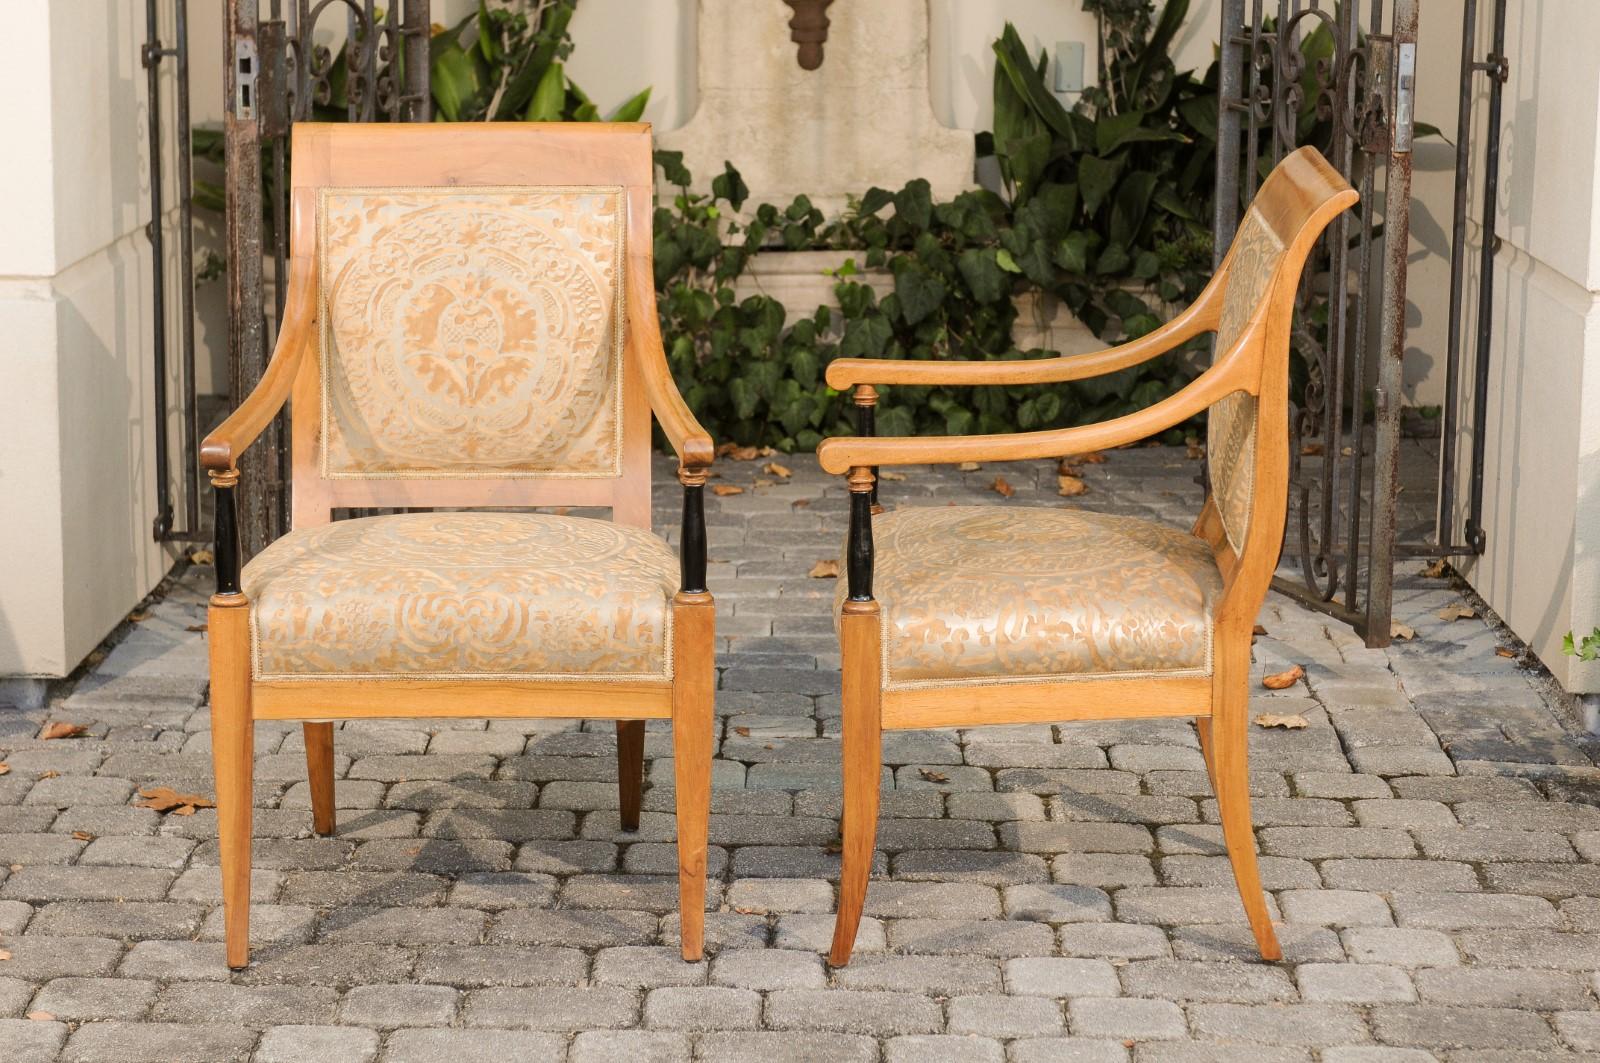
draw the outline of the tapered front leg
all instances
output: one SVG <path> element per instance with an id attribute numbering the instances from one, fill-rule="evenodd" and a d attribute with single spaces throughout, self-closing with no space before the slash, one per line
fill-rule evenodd
<path id="1" fill-rule="evenodd" d="M 208 613 L 210 653 L 212 744 L 215 778 L 227 965 L 237 969 L 248 965 L 252 819 L 253 725 L 250 698 L 248 603 L 242 594 L 212 596 Z"/>
<path id="2" fill-rule="evenodd" d="M 1212 719 L 1201 722 L 1203 744 L 1216 793 L 1225 846 L 1246 915 L 1263 960 L 1276 961 L 1282 957 L 1261 882 L 1252 820 L 1248 773 L 1248 641 L 1244 641 L 1244 654 L 1218 653 Z"/>
<path id="3" fill-rule="evenodd" d="M 714 741 L 714 604 L 709 592 L 678 593 L 673 604 L 674 641 L 673 736 L 680 890 L 681 949 L 684 960 L 694 962 L 703 957 L 708 833 L 711 790 L 711 764 Z"/>
<path id="4" fill-rule="evenodd" d="M 873 863 L 880 794 L 881 758 L 881 665 L 880 618 L 875 601 L 853 613 L 850 608 L 859 603 L 847 602 L 841 621 L 842 677 L 842 745 L 843 781 L 841 869 L 837 915 L 828 962 L 839 967 L 849 962 L 858 930 Z"/>

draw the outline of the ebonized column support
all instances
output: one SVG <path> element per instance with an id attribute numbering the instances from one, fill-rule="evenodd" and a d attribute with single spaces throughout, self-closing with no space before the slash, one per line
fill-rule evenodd
<path id="1" fill-rule="evenodd" d="M 706 469 L 680 467 L 679 479 L 684 488 L 683 510 L 680 540 L 680 589 L 685 594 L 697 595 L 706 593 L 707 543 L 703 495 L 707 474 Z"/>
<path id="2" fill-rule="evenodd" d="M 848 601 L 856 603 L 873 601 L 872 585 L 874 553 L 872 534 L 872 490 L 876 477 L 871 469 L 857 466 L 851 470 L 848 479 L 849 489 L 851 493 L 850 518 L 846 557 Z"/>
<path id="3" fill-rule="evenodd" d="M 213 471 L 210 475 L 215 497 L 214 563 L 217 596 L 241 595 L 240 578 L 240 549 L 235 488 L 239 479 L 238 469 L 231 467 L 223 471 Z"/>
<path id="4" fill-rule="evenodd" d="M 871 384 L 858 384 L 854 392 L 855 414 L 857 434 L 864 437 L 872 437 L 876 435 L 875 420 L 875 410 L 878 400 L 876 389 Z M 874 481 L 869 496 L 873 513 L 881 513 L 883 508 L 879 500 L 878 467 L 869 468 Z"/>

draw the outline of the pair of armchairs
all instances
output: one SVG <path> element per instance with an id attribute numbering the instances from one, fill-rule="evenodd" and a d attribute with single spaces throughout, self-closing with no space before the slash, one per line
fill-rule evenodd
<path id="1" fill-rule="evenodd" d="M 216 589 L 209 610 L 212 729 L 228 965 L 247 965 L 254 720 L 303 720 L 314 830 L 335 830 L 333 722 L 366 717 L 571 717 L 616 719 L 621 826 L 639 824 L 645 720 L 672 720 L 683 958 L 702 957 L 714 713 L 714 604 L 707 588 L 703 491 L 715 451 L 670 377 L 658 329 L 651 268 L 652 158 L 648 125 L 298 126 L 293 139 L 292 249 L 286 315 L 263 380 L 201 447 L 216 495 Z M 1293 291 L 1311 242 L 1355 194 L 1316 153 L 1291 155 L 1264 186 L 1223 266 L 1195 305 L 1157 333 L 1102 354 L 1016 363 L 834 361 L 828 383 L 854 392 L 863 437 L 825 441 L 820 464 L 850 478 L 850 535 L 839 612 L 843 657 L 844 846 L 833 963 L 847 963 L 864 901 L 876 830 L 881 730 L 1134 716 L 1196 716 L 1244 906 L 1264 958 L 1279 956 L 1258 878 L 1244 771 L 1249 636 L 1279 550 L 1286 501 L 1287 351 Z M 1052 457 L 1136 441 L 1210 408 L 1213 492 L 1193 532 L 1073 510 L 956 508 L 889 512 L 874 522 L 877 465 Z M 873 384 L 989 384 L 1073 380 L 1137 364 L 1208 330 L 1218 333 L 1217 362 L 1182 392 L 1138 414 L 1085 428 L 989 437 L 872 438 Z M 293 530 L 241 567 L 235 521 L 236 461 L 286 403 L 292 403 Z M 677 454 L 684 501 L 678 556 L 650 531 L 651 413 Z M 609 507 L 611 521 L 524 511 L 558 506 Z M 333 510 L 349 507 L 408 511 L 334 522 Z"/>

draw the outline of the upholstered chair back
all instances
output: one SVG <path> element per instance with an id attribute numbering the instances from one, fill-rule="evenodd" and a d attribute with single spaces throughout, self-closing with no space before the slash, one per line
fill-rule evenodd
<path id="1" fill-rule="evenodd" d="M 1257 397 L 1239 390 L 1218 401 L 1209 411 L 1207 453 L 1212 494 L 1228 541 L 1236 553 L 1242 553 L 1249 526 L 1254 495 L 1259 422 Z M 1284 243 L 1254 205 L 1246 213 L 1235 236 L 1216 339 L 1216 347 L 1219 357 L 1241 337 L 1275 278 L 1285 251 Z"/>
<path id="2" fill-rule="evenodd" d="M 316 280 L 318 355 L 304 367 L 294 395 L 294 523 L 322 523 L 335 506 L 610 505 L 619 520 L 648 526 L 648 411 L 629 352 L 630 306 L 649 305 L 634 289 L 650 282 L 649 248 L 630 246 L 630 228 L 648 234 L 652 169 L 648 126 L 584 130 L 549 126 L 532 138 L 524 125 L 386 127 L 381 142 L 359 126 L 296 124 L 294 148 L 295 257 L 310 255 Z"/>

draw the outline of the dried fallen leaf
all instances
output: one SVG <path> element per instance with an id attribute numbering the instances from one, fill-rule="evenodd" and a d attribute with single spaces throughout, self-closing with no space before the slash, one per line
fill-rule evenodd
<path id="1" fill-rule="evenodd" d="M 1441 558 L 1429 563 L 1419 574 L 1426 578 L 1445 578 L 1449 573 L 1449 565 L 1445 559 Z"/>
<path id="2" fill-rule="evenodd" d="M 190 552 L 189 556 L 189 560 L 192 564 L 199 565 L 210 565 L 214 563 L 214 555 L 212 551 L 208 549 L 197 549 Z"/>
<path id="3" fill-rule="evenodd" d="M 736 734 L 742 737 L 750 737 L 751 732 L 749 727 L 741 726 L 733 728 Z"/>
<path id="4" fill-rule="evenodd" d="M 796 509 L 808 507 L 811 503 L 811 499 L 807 498 L 800 498 L 798 499 L 794 499 L 791 503 L 791 507 Z"/>
<path id="5" fill-rule="evenodd" d="M 1305 443 L 1301 449 L 1302 456 L 1320 456 L 1324 454 L 1324 445 L 1319 442 Z"/>
<path id="6" fill-rule="evenodd" d="M 208 629 L 208 624 L 196 624 L 186 626 L 185 630 L 192 633 L 205 633 Z"/>
<path id="7" fill-rule="evenodd" d="M 91 841 L 95 839 L 95 835 L 87 831 L 81 830 L 71 832 L 71 837 L 76 840 L 85 841 Z"/>
<path id="8" fill-rule="evenodd" d="M 1203 446 L 1195 439 L 1190 439 L 1186 440 L 1186 457 L 1190 460 L 1199 460 L 1205 456 L 1205 451 Z"/>
<path id="9" fill-rule="evenodd" d="M 944 783 L 949 781 L 949 777 L 947 774 L 927 768 L 919 768 L 919 776 L 926 781 L 937 783 Z"/>
<path id="10" fill-rule="evenodd" d="M 887 481 L 903 481 L 907 479 L 906 474 L 890 469 L 880 469 L 878 476 L 880 480 Z"/>
<path id="11" fill-rule="evenodd" d="M 0 777 L 10 772 L 11 769 L 8 763 L 0 761 Z"/>
<path id="12" fill-rule="evenodd" d="M 744 493 L 744 488 L 742 487 L 730 484 L 715 484 L 712 489 L 714 494 L 718 496 L 729 496 Z"/>
<path id="13" fill-rule="evenodd" d="M 735 443 L 730 442 L 719 445 L 714 453 L 716 457 L 725 457 L 738 461 L 746 461 L 753 460 L 760 455 L 760 451 L 754 446 L 742 446 Z"/>
<path id="14" fill-rule="evenodd" d="M 1255 624 L 1252 630 L 1252 634 L 1255 636 L 1268 636 L 1269 634 L 1266 628 L 1260 624 Z"/>
<path id="15" fill-rule="evenodd" d="M 53 1013 L 41 1010 L 27 1012 L 25 1016 L 28 1020 L 46 1022 L 53 1021 L 57 1018 Z"/>
<path id="16" fill-rule="evenodd" d="M 8 950 L 0 949 L 0 962 L 12 960 L 12 953 Z"/>
<path id="17" fill-rule="evenodd" d="M 1391 622 L 1391 638 L 1395 640 L 1408 641 L 1415 638 L 1415 631 L 1412 627 L 1397 621 Z"/>
<path id="18" fill-rule="evenodd" d="M 36 778 L 40 780 L 57 778 L 61 774 L 58 770 L 50 769 L 40 773 Z"/>
<path id="19" fill-rule="evenodd" d="M 973 461 L 967 461 L 959 463 L 958 468 L 960 471 L 967 472 L 976 471 L 981 468 L 980 463 Z"/>
<path id="20" fill-rule="evenodd" d="M 1254 717 L 1255 724 L 1263 728 L 1302 729 L 1308 727 L 1308 721 L 1302 714 L 1264 714 Z"/>
<path id="21" fill-rule="evenodd" d="M 215 808 L 215 802 L 201 795 L 179 793 L 168 787 L 148 787 L 139 789 L 139 795 L 144 800 L 134 801 L 134 807 L 150 808 L 159 812 L 173 812 L 179 815 L 192 815 L 196 808 Z"/>
<path id="22" fill-rule="evenodd" d="M 839 578 L 839 563 L 837 559 L 824 559 L 816 562 L 809 572 L 808 577 L 818 579 Z"/>
<path id="23" fill-rule="evenodd" d="M 128 614 L 127 619 L 131 622 L 137 623 L 142 622 L 148 619 L 150 615 L 148 611 L 140 609 L 136 609 Z"/>
<path id="24" fill-rule="evenodd" d="M 1297 664 L 1287 670 L 1279 673 L 1263 676 L 1262 684 L 1266 689 L 1280 690 L 1289 688 L 1305 677 L 1305 670 L 1301 665 Z"/>
<path id="25" fill-rule="evenodd" d="M 842 852 L 842 839 L 835 839 L 825 847 L 825 851 L 830 854 L 837 854 Z"/>
<path id="26" fill-rule="evenodd" d="M 1005 498 L 1011 498 L 1015 493 L 1015 489 L 1002 477 L 997 476 L 991 485 L 991 489 Z"/>
<path id="27" fill-rule="evenodd" d="M 1517 654 L 1515 650 L 1509 647 L 1504 646 L 1500 646 L 1495 649 L 1495 654 L 1500 657 L 1510 659 L 1516 658 Z"/>
<path id="28" fill-rule="evenodd" d="M 1448 622 L 1460 619 L 1469 619 L 1479 616 L 1476 610 L 1464 605 L 1457 603 L 1445 607 L 1436 613 L 1439 618 Z"/>
<path id="29" fill-rule="evenodd" d="M 778 482 L 764 477 L 759 477 L 754 480 L 753 485 L 756 489 L 774 486 Z"/>
<path id="30" fill-rule="evenodd" d="M 792 470 L 776 462 L 769 462 L 761 469 L 764 473 L 784 479 L 789 479 L 792 475 Z"/>
<path id="31" fill-rule="evenodd" d="M 1102 452 L 1095 451 L 1066 457 L 1061 460 L 1066 461 L 1070 461 L 1074 463 L 1087 464 L 1101 464 L 1105 463 L 1107 459 Z"/>
<path id="32" fill-rule="evenodd" d="M 737 914 L 749 916 L 763 916 L 768 914 L 769 910 L 765 908 L 735 906 L 732 910 Z"/>
<path id="33" fill-rule="evenodd" d="M 1073 497 L 1085 494 L 1088 489 L 1087 484 L 1081 479 L 1075 476 L 1067 475 L 1058 475 L 1058 494 L 1063 497 Z"/>
<path id="34" fill-rule="evenodd" d="M 52 740 L 79 737 L 87 734 L 89 729 L 87 725 L 57 721 L 47 724 L 39 736 L 44 740 Z"/>

